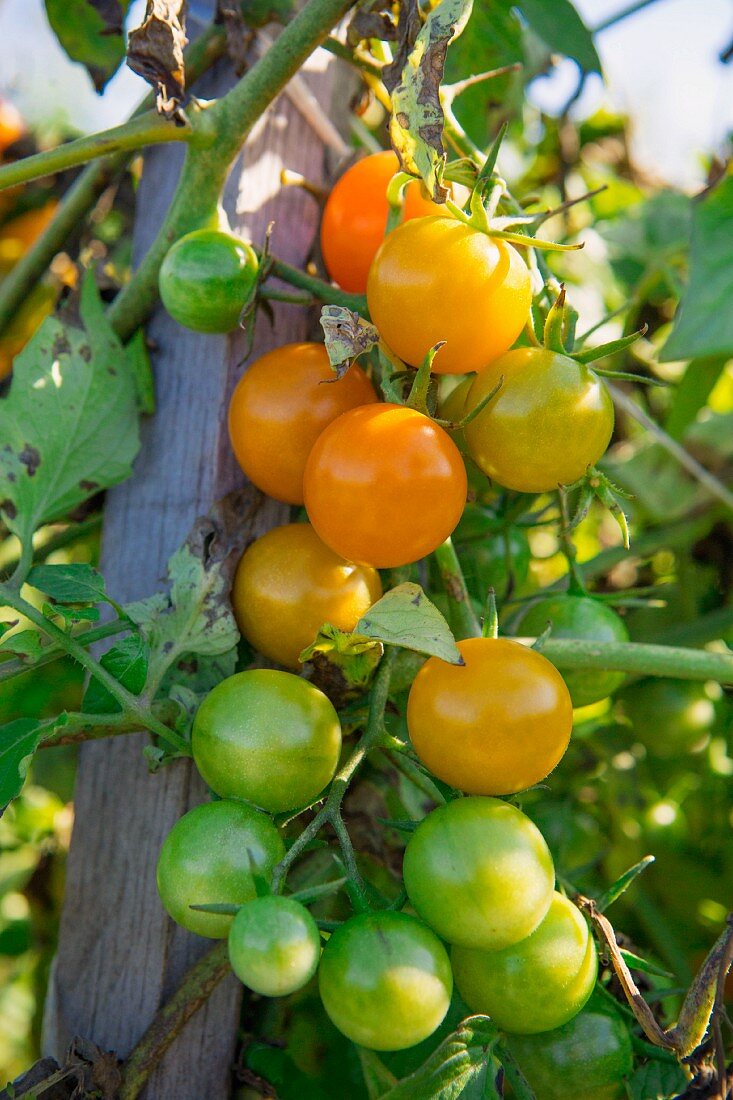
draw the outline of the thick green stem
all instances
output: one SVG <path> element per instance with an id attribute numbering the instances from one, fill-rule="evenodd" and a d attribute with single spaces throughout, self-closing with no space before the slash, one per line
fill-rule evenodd
<path id="1" fill-rule="evenodd" d="M 581 640 L 555 639 L 551 637 L 543 643 L 542 653 L 561 670 L 611 670 L 640 675 L 695 680 L 713 680 L 725 685 L 733 685 L 733 654 L 670 646 L 624 642 L 597 642 Z M 531 644 L 535 639 L 520 638 L 519 641 Z"/>
<path id="2" fill-rule="evenodd" d="M 481 635 L 481 626 L 473 608 L 457 554 L 450 538 L 435 550 L 434 555 L 449 602 L 452 617 L 458 638 L 477 637 Z"/>
<path id="3" fill-rule="evenodd" d="M 68 648 L 59 644 L 50 644 L 44 648 L 43 653 L 35 660 L 29 661 L 18 658 L 9 659 L 0 663 L 0 683 L 30 671 L 34 671 L 50 663 L 68 656 Z M 95 628 L 73 636 L 77 644 L 88 647 L 100 641 L 131 629 L 133 625 L 128 621 L 114 619 Z"/>
<path id="4" fill-rule="evenodd" d="M 188 123 L 180 125 L 165 119 L 153 111 L 134 118 L 123 124 L 110 130 L 80 138 L 0 167 L 0 190 L 15 186 L 72 168 L 96 159 L 120 153 L 133 151 L 148 145 L 174 141 L 189 141 L 193 134 L 193 129 Z"/>

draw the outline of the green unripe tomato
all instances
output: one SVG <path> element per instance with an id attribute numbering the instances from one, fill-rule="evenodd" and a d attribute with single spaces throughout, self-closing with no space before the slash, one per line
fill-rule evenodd
<path id="1" fill-rule="evenodd" d="M 553 639 L 575 639 L 604 642 L 629 642 L 629 636 L 624 622 L 612 608 L 591 597 L 565 594 L 543 598 L 532 604 L 516 626 L 517 635 L 540 636 L 551 622 Z M 606 698 L 619 688 L 626 678 L 624 672 L 595 670 L 563 670 L 562 674 L 569 690 L 574 707 L 582 707 Z"/>
<path id="2" fill-rule="evenodd" d="M 218 801 L 197 806 L 186 814 L 175 824 L 163 843 L 157 865 L 157 886 L 163 905 L 173 920 L 189 930 L 203 936 L 222 939 L 229 933 L 232 916 L 195 911 L 189 907 L 194 904 L 243 904 L 257 897 L 255 876 L 270 877 L 275 866 L 284 857 L 285 849 L 279 833 L 267 817 L 248 805 L 232 801 Z"/>
<path id="3" fill-rule="evenodd" d="M 508 1038 L 507 1045 L 537 1100 L 566 1100 L 570 1097 L 581 1097 L 585 1100 L 624 1100 L 628 1096 L 622 1079 L 631 1073 L 633 1065 L 633 1052 L 628 1029 L 619 1014 L 594 994 L 584 1009 L 563 1027 L 537 1035 L 513 1035 Z"/>
<path id="4" fill-rule="evenodd" d="M 477 517 L 471 517 L 468 507 L 453 537 L 457 547 L 467 586 L 471 596 L 483 606 L 486 601 L 489 588 L 492 587 L 499 598 L 506 592 L 510 573 L 516 586 L 523 584 L 529 573 L 531 554 L 528 537 L 522 528 L 512 527 L 505 531 L 496 529 L 495 525 L 488 520 L 482 525 Z M 463 530 L 472 533 L 464 542 L 461 526 L 466 520 Z"/>
<path id="5" fill-rule="evenodd" d="M 715 722 L 715 705 L 706 693 L 703 685 L 692 681 L 667 679 L 650 679 L 629 686 L 619 697 L 639 741 L 644 744 L 651 756 L 666 759 L 685 754 L 703 741 Z"/>
<path id="6" fill-rule="evenodd" d="M 566 1023 L 579 1012 L 592 993 L 597 977 L 597 953 L 586 922 L 576 906 L 556 892 L 547 915 L 539 926 L 529 937 L 499 951 L 483 951 L 457 946 L 452 951 L 453 974 L 460 994 L 473 1011 L 489 1015 L 500 1028 L 510 1033 L 529 1034 L 553 1030 Z"/>
<path id="7" fill-rule="evenodd" d="M 453 984 L 450 963 L 445 949 L 433 932 L 418 920 L 404 913 L 384 910 L 355 916 L 336 929 L 324 947 L 319 974 L 320 995 L 327 1013 L 337 1028 L 355 1043 L 373 1050 L 399 1050 L 413 1046 L 432 1034 L 444 1019 L 450 1003 Z"/>
<path id="8" fill-rule="evenodd" d="M 242 310 L 254 284 L 258 268 L 257 256 L 249 245 L 228 233 L 213 229 L 200 229 L 181 238 L 169 249 L 162 264 L 159 277 L 160 296 L 167 311 L 178 323 L 191 330 L 206 333 L 226 333 L 237 327 Z"/>
<path id="9" fill-rule="evenodd" d="M 321 952 L 320 935 L 315 921 L 309 911 L 300 903 L 290 898 L 271 895 L 257 898 L 242 907 L 231 924 L 228 940 L 229 958 L 235 974 L 247 987 L 264 996 L 279 997 L 292 993 L 306 985 L 316 972 Z"/>
<path id="10" fill-rule="evenodd" d="M 486 797 L 468 797 L 453 800 L 431 812 L 419 825 L 410 838 L 404 855 L 403 878 L 411 902 L 420 917 L 448 942 L 489 950 L 506 947 L 530 935 L 545 917 L 553 897 L 554 867 L 550 852 L 539 830 L 523 813 L 505 801 Z"/>
<path id="11" fill-rule="evenodd" d="M 341 748 L 341 729 L 337 714 L 327 697 L 311 683 L 291 673 L 271 670 L 250 670 L 228 677 L 209 693 L 197 711 L 193 724 L 192 748 L 195 764 L 207 784 L 220 796 L 244 799 L 271 812 L 288 811 L 311 803 L 333 778 Z"/>

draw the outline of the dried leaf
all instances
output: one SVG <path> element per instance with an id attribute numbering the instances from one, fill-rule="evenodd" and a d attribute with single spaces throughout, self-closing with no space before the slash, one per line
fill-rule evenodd
<path id="1" fill-rule="evenodd" d="M 333 305 L 325 305 L 322 310 L 320 320 L 324 333 L 326 347 L 331 365 L 339 379 L 358 357 L 368 351 L 379 342 L 379 334 L 376 328 L 354 312 L 344 307 Z"/>
<path id="2" fill-rule="evenodd" d="M 252 32 L 248 27 L 244 17 L 241 5 L 233 0 L 217 0 L 215 21 L 225 27 L 227 40 L 227 52 L 237 75 L 241 76 L 247 68 L 247 55 L 252 39 Z"/>
<path id="3" fill-rule="evenodd" d="M 357 46 L 360 42 L 376 39 L 382 41 L 394 41 L 397 36 L 398 26 L 393 17 L 392 10 L 393 5 L 385 0 L 362 0 L 349 23 L 347 30 L 347 41 L 350 46 Z"/>
<path id="4" fill-rule="evenodd" d="M 139 27 L 131 31 L 129 36 L 127 63 L 130 68 L 148 82 L 156 90 L 158 111 L 170 118 L 174 115 L 183 98 L 185 89 L 185 73 L 183 51 L 186 43 L 185 26 L 186 0 L 147 0 L 145 19 Z"/>
<path id="5" fill-rule="evenodd" d="M 422 26 L 419 7 L 416 0 L 403 0 L 400 9 L 396 35 L 398 47 L 392 62 L 382 70 L 382 79 L 390 94 L 396 88 L 400 81 L 409 56 L 413 49 Z"/>
<path id="6" fill-rule="evenodd" d="M 88 0 L 89 4 L 100 16 L 104 24 L 104 29 L 100 32 L 104 35 L 122 33 L 124 18 L 124 10 L 120 0 Z"/>

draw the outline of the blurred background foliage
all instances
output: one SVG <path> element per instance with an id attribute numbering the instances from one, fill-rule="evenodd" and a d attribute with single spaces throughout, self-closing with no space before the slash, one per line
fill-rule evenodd
<path id="1" fill-rule="evenodd" d="M 648 333 L 612 365 L 669 384 L 666 388 L 617 382 L 627 397 L 727 486 L 733 459 L 733 343 L 724 325 L 721 272 L 704 270 L 709 254 L 698 246 L 690 271 L 690 237 L 702 204 L 700 197 L 661 184 L 634 165 L 629 135 L 635 119 L 618 113 L 606 102 L 579 118 L 572 106 L 600 65 L 593 38 L 568 0 L 556 0 L 548 21 L 548 3 L 482 0 L 464 35 L 449 53 L 448 79 L 519 61 L 522 70 L 468 91 L 456 101 L 456 115 L 477 145 L 485 146 L 503 121 L 511 123 L 500 164 L 513 192 L 551 207 L 602 186 L 605 190 L 548 222 L 547 236 L 583 242 L 584 251 L 548 258 L 580 315 L 579 332 L 598 326 L 593 342 L 616 338 L 645 324 Z M 629 866 L 650 852 L 657 861 L 613 909 L 614 923 L 662 973 L 643 975 L 647 992 L 664 1017 L 673 1018 L 684 987 L 721 928 L 733 896 L 731 696 L 715 684 L 636 680 L 610 699 L 576 712 L 576 733 L 562 765 L 543 787 L 517 799 L 549 839 L 562 883 L 596 896 Z M 630 493 L 631 552 L 623 551 L 619 530 L 609 514 L 594 506 L 576 532 L 579 561 L 589 587 L 623 614 L 633 640 L 719 647 L 733 642 L 733 512 L 678 463 L 667 446 L 619 409 L 613 443 L 602 465 L 614 482 Z M 60 747 L 39 753 L 23 793 L 0 821 L 0 1080 L 13 1077 L 37 1057 L 47 975 L 53 955 L 73 813 L 74 748 Z M 249 1001 L 242 1022 L 242 1051 L 237 1073 L 241 1098 L 263 1095 L 262 1077 L 286 1100 L 366 1096 L 358 1054 L 328 1023 L 313 989 L 284 1001 Z M 469 584 L 478 601 L 491 583 L 499 596 L 503 628 L 510 634 L 525 600 L 540 589 L 562 585 L 568 568 L 553 525 L 516 518 L 512 494 L 488 492 L 484 481 L 456 540 Z M 66 288 L 75 287 L 80 268 L 96 262 L 111 287 L 125 276 L 135 169 L 107 192 L 13 327 L 0 338 L 0 376 L 9 373 L 13 355 Z M 375 762 L 351 791 L 344 809 L 367 878 L 384 893 L 396 896 L 403 838 L 398 827 L 373 830 L 374 817 L 395 823 L 424 813 L 427 797 L 408 780 Z M 62 661 L 11 680 L 0 680 L 0 721 L 79 708 L 83 680 L 72 662 Z M 0 200 L 0 276 L 11 269 L 70 180 L 62 178 L 27 187 Z M 51 562 L 97 560 L 101 500 L 89 512 L 42 531 L 43 552 Z M 710 290 L 691 305 L 708 313 L 704 354 L 673 337 L 674 360 L 664 353 L 681 296 L 700 282 Z M 575 61 L 575 83 L 564 107 L 550 115 L 524 96 L 527 85 L 564 59 Z M 733 247 L 733 214 L 725 149 L 717 149 L 700 171 L 726 200 L 714 214 L 711 236 Z M 382 110 L 366 91 L 355 99 L 355 144 L 385 144 Z M 424 1057 L 420 1047 L 384 1059 L 396 1073 L 405 1074 Z M 294 887 L 319 874 L 323 853 L 316 851 L 293 874 Z M 4 153 L 5 159 L 32 151 L 35 137 L 25 131 Z M 8 570 L 18 549 L 0 530 L 0 571 Z M 405 694 L 396 694 L 390 722 L 403 729 Z M 650 62 L 664 81 L 664 60 L 649 41 Z M 319 903 L 323 919 L 339 917 L 332 901 Z M 640 1080 L 630 1093 L 636 1100 L 653 1095 Z M 444 1027 L 447 1032 L 464 1011 L 457 1002 Z M 720 50 L 730 29 L 720 25 Z"/>

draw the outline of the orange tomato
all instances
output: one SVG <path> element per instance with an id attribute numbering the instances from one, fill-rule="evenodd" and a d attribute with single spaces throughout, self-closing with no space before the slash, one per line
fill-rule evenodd
<path id="1" fill-rule="evenodd" d="M 349 411 L 333 422 L 319 437 L 307 461 L 304 479 L 305 504 L 310 521 L 323 541 L 342 557 L 379 568 L 392 567 L 416 561 L 436 549 L 454 530 L 466 501 L 467 479 L 461 455 L 447 433 L 430 419 L 417 411 L 397 404 L 373 404 Z"/>
<path id="2" fill-rule="evenodd" d="M 19 260 L 41 235 L 55 215 L 58 205 L 57 200 L 50 200 L 42 206 L 28 210 L 0 226 L 0 266 L 6 270 Z"/>
<path id="3" fill-rule="evenodd" d="M 12 103 L 4 97 L 0 97 L 0 154 L 17 141 L 25 134 L 26 128 L 20 113 Z"/>
<path id="4" fill-rule="evenodd" d="M 325 265 L 331 278 L 346 291 L 363 294 L 366 289 L 368 272 L 372 261 L 384 238 L 389 211 L 386 193 L 391 179 L 400 168 L 395 152 L 389 150 L 366 156 L 350 167 L 336 182 L 326 202 L 321 225 L 321 249 Z M 446 212 L 443 206 L 434 203 L 428 196 L 421 182 L 416 180 L 404 190 L 403 221 Z"/>
<path id="5" fill-rule="evenodd" d="M 504 795 L 521 791 L 543 780 L 555 767 L 566 751 L 572 728 L 573 715 L 570 694 L 558 670 L 538 652 L 509 639 L 473 638 L 457 642 L 464 664 L 458 667 L 433 656 L 422 666 L 410 690 L 407 713 L 408 729 L 415 752 L 426 767 L 438 778 L 460 790 L 476 795 Z"/>
<path id="6" fill-rule="evenodd" d="M 57 291 L 53 286 L 43 283 L 37 286 L 26 299 L 0 338 L 0 381 L 11 373 L 14 358 L 23 348 L 33 335 L 44 319 L 52 312 L 57 296 Z"/>
<path id="7" fill-rule="evenodd" d="M 239 465 L 254 485 L 275 499 L 294 504 L 303 504 L 303 473 L 310 450 L 324 428 L 348 409 L 377 401 L 377 396 L 366 374 L 356 365 L 337 381 L 330 367 L 325 346 L 315 343 L 297 343 L 283 346 L 264 355 L 249 368 L 239 382 L 231 398 L 228 421 L 231 443 Z"/>

